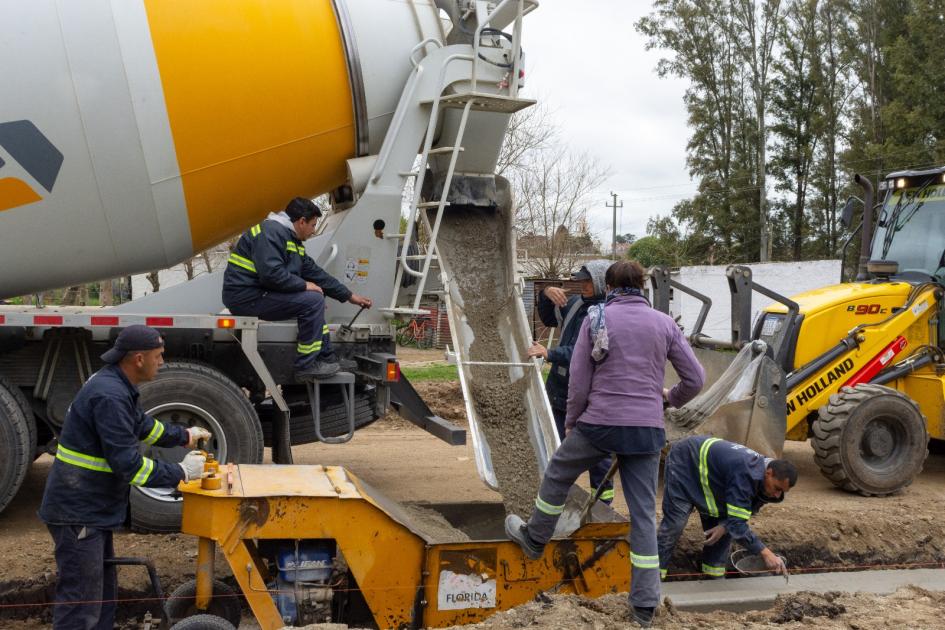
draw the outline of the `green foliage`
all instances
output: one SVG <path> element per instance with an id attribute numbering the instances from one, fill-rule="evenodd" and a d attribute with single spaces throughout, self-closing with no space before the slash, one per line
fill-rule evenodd
<path id="1" fill-rule="evenodd" d="M 762 238 L 770 239 L 772 259 L 806 259 L 838 256 L 849 233 L 838 224 L 838 209 L 849 194 L 862 195 L 852 182 L 854 172 L 875 180 L 893 170 L 945 164 L 945 101 L 940 94 L 945 84 L 945 0 L 731 0 L 654 0 L 652 12 L 636 25 L 651 47 L 665 53 L 656 68 L 661 76 L 680 76 L 690 83 L 684 96 L 690 130 L 686 161 L 691 175 L 699 185 L 695 195 L 676 204 L 669 219 L 647 227 L 647 235 L 657 239 L 639 247 L 644 253 L 670 264 L 753 262 L 766 248 Z"/>
<path id="2" fill-rule="evenodd" d="M 627 257 L 631 259 L 636 260 L 646 267 L 650 267 L 658 265 L 670 265 L 670 259 L 661 240 L 654 236 L 647 236 L 637 240 L 628 248 Z"/>
<path id="3" fill-rule="evenodd" d="M 457 366 L 444 363 L 438 363 L 436 364 L 417 366 L 402 366 L 401 371 L 411 382 L 432 381 L 438 381 L 436 382 L 458 380 Z"/>

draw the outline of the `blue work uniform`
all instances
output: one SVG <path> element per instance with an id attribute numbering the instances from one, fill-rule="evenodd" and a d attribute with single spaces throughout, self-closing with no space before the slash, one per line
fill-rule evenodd
<path id="1" fill-rule="evenodd" d="M 48 477 L 39 513 L 54 539 L 58 576 L 53 622 L 55 630 L 100 628 L 111 630 L 114 621 L 116 586 L 115 566 L 105 566 L 105 560 L 114 557 L 111 531 L 123 525 L 127 516 L 130 486 L 175 487 L 185 477 L 181 465 L 166 463 L 143 456 L 140 451 L 141 444 L 170 447 L 187 445 L 189 437 L 185 428 L 163 423 L 145 414 L 138 404 L 139 392 L 117 365 L 108 365 L 92 376 L 80 390 L 69 409 L 59 439 L 56 457 Z"/>
<path id="2" fill-rule="evenodd" d="M 726 527 L 726 534 L 714 544 L 702 547 L 702 574 L 715 578 L 724 577 L 730 547 L 733 539 L 753 555 L 759 553 L 765 546 L 749 527 L 749 518 L 758 512 L 764 503 L 782 501 L 784 496 L 774 499 L 763 495 L 766 460 L 762 455 L 742 445 L 707 436 L 693 436 L 681 440 L 673 445 L 666 459 L 664 474 L 663 515 L 658 532 L 658 541 L 661 575 L 665 577 L 673 552 L 693 509 L 699 512 L 704 531 L 721 524 Z"/>
<path id="3" fill-rule="evenodd" d="M 344 303 L 350 299 L 352 291 L 322 269 L 305 252 L 305 248 L 292 229 L 270 218 L 252 227 L 241 236 L 234 251 L 230 254 L 224 276 L 223 301 L 232 314 L 239 316 L 254 316 L 271 322 L 295 318 L 298 324 L 298 339 L 295 365 L 296 371 L 311 368 L 319 357 L 328 358 L 331 354 L 329 332 L 325 320 L 325 295 Z M 325 293 L 306 290 L 306 281 L 316 283 Z"/>
<path id="4" fill-rule="evenodd" d="M 539 317 L 544 325 L 558 328 L 559 340 L 557 347 L 548 350 L 547 359 L 551 367 L 545 385 L 559 437 L 564 441 L 569 379 L 569 368 L 572 354 L 583 322 L 587 315 L 589 306 L 600 303 L 599 299 L 571 296 L 563 307 L 558 307 L 542 292 L 538 292 L 537 307 Z M 611 456 L 602 459 L 588 471 L 592 493 L 602 486 L 600 500 L 608 504 L 612 502 L 614 497 L 613 480 L 604 480 L 612 462 Z"/>

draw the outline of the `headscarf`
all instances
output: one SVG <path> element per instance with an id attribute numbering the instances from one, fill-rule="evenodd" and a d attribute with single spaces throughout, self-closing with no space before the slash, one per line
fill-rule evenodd
<path id="1" fill-rule="evenodd" d="M 606 304 L 617 297 L 628 296 L 637 296 L 646 298 L 640 289 L 633 287 L 621 287 L 608 291 L 605 303 L 589 306 L 588 313 L 589 329 L 593 345 L 591 354 L 594 361 L 599 362 L 605 359 L 609 350 L 609 338 L 606 325 L 605 310 Z"/>

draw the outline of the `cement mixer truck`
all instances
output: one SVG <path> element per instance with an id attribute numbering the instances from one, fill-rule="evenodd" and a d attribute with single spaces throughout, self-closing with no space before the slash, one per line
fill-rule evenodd
<path id="1" fill-rule="evenodd" d="M 167 365 L 156 380 L 140 387 L 144 410 L 166 422 L 206 426 L 215 435 L 209 447 L 221 461 L 259 463 L 268 444 L 277 463 L 292 463 L 292 446 L 317 440 L 342 441 L 395 406 L 406 416 L 450 443 L 464 443 L 465 431 L 435 416 L 400 375 L 394 352 L 392 318 L 419 313 L 432 276 L 450 293 L 449 263 L 440 256 L 436 233 L 448 213 L 499 209 L 509 203 L 508 185 L 493 174 L 510 115 L 533 102 L 518 96 L 522 81 L 522 18 L 538 5 L 532 0 L 280 0 L 73 0 L 16 0 L 0 5 L 0 179 L 0 299 L 173 266 L 250 228 L 293 197 L 330 194 L 331 210 L 305 250 L 324 269 L 376 303 L 348 327 L 357 307 L 330 302 L 328 323 L 339 354 L 358 361 L 353 380 L 308 390 L 292 381 L 291 365 L 296 343 L 296 324 L 229 316 L 221 302 L 222 272 L 212 273 L 113 308 L 74 308 L 7 304 L 0 306 L 0 511 L 12 500 L 34 458 L 56 450 L 56 438 L 74 393 L 100 366 L 99 356 L 123 327 L 138 322 L 158 328 L 165 337 Z M 176 530 L 181 504 L 175 492 L 133 489 L 131 524 L 142 531 Z M 507 368 L 528 372 L 533 440 L 548 454 L 556 444 L 538 372 L 527 359 L 512 358 Z M 464 325 L 461 301 L 455 293 L 450 313 L 458 357 L 465 357 L 473 335 Z M 472 426 L 484 480 L 491 480 L 486 441 Z M 183 457 L 176 449 L 148 448 L 145 456 L 172 461 Z M 528 329 L 520 308 L 510 315 L 518 336 Z"/>

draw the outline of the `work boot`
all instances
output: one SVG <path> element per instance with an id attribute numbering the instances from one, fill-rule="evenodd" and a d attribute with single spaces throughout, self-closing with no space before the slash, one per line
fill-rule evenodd
<path id="1" fill-rule="evenodd" d="M 518 515 L 510 514 L 505 518 L 505 531 L 508 537 L 519 545 L 526 557 L 532 560 L 536 560 L 542 557 L 544 546 L 533 542 L 528 533 L 527 529 L 527 525 Z"/>
<path id="2" fill-rule="evenodd" d="M 296 370 L 295 375 L 296 381 L 302 383 L 331 377 L 339 371 L 340 367 L 338 363 L 331 363 L 323 361 L 316 361 L 312 367 Z"/>
<path id="3" fill-rule="evenodd" d="M 639 624 L 640 627 L 645 628 L 651 627 L 655 611 L 655 607 L 643 607 L 631 606 L 631 615 L 634 621 Z"/>
<path id="4" fill-rule="evenodd" d="M 319 356 L 319 360 L 328 363 L 337 363 L 342 371 L 352 371 L 357 369 L 358 365 L 356 360 L 344 358 L 338 358 L 333 351 L 328 354 L 323 354 Z"/>

